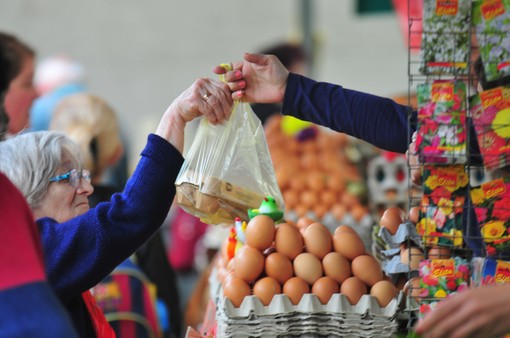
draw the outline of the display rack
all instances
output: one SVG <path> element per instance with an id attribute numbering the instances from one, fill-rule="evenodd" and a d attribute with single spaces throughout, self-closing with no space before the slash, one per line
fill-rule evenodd
<path id="1" fill-rule="evenodd" d="M 410 130 L 415 130 L 419 127 L 417 119 L 412 118 L 411 110 L 418 110 L 418 106 L 413 106 L 414 98 L 418 92 L 418 88 L 423 85 L 430 84 L 437 80 L 458 81 L 466 84 L 466 118 L 464 124 L 458 128 L 464 128 L 466 132 L 466 142 L 465 155 L 452 153 L 448 159 L 449 165 L 462 166 L 468 178 L 466 189 L 468 195 L 470 187 L 477 186 L 492 179 L 491 174 L 483 167 L 481 155 L 473 152 L 469 146 L 477 136 L 474 132 L 471 113 L 472 107 L 469 98 L 477 93 L 477 77 L 474 71 L 474 61 L 480 53 L 480 48 L 476 40 L 476 33 L 474 25 L 470 21 L 468 33 L 450 32 L 440 32 L 427 28 L 423 21 L 423 17 L 411 14 L 417 12 L 410 7 L 416 6 L 416 1 L 408 0 L 408 22 L 409 26 L 408 47 L 408 102 L 410 107 L 408 122 Z M 463 48 L 467 50 L 467 63 L 463 69 L 458 69 L 448 73 L 441 73 L 429 71 L 423 67 L 424 49 L 431 36 L 436 36 L 442 33 L 442 38 L 448 40 L 452 44 L 454 55 L 456 47 L 466 44 Z M 405 330 L 409 333 L 417 320 L 420 303 L 415 298 L 420 290 L 416 284 L 409 283 L 408 297 L 405 310 L 406 326 Z M 481 253 L 475 253 L 465 243 L 471 241 L 483 241 L 480 234 L 470 235 L 474 232 L 470 231 L 460 236 L 464 243 L 460 248 L 454 245 L 450 246 L 452 257 L 460 257 L 469 262 L 475 256 L 486 256 L 485 248 Z M 462 206 L 462 213 L 464 229 L 472 229 L 472 227 L 477 226 L 467 214 L 474 211 L 471 199 L 467 198 L 467 203 Z M 409 208 L 420 206 L 423 196 L 423 190 L 416 190 L 411 182 L 409 182 Z M 419 170 L 423 173 L 426 168 L 427 157 L 421 152 L 417 150 L 416 154 L 420 164 L 416 165 L 408 162 L 410 178 L 412 170 Z M 432 244 L 434 234 L 427 238 L 423 237 L 420 246 L 424 251 L 424 256 L 428 259 L 429 253 L 426 244 L 429 239 Z M 510 37 L 509 32 L 485 33 L 483 37 L 488 39 L 495 34 L 503 34 Z M 416 277 L 416 271 L 412 271 L 407 275 L 410 280 Z M 408 144 L 413 141 L 410 135 Z M 410 253 L 409 262 L 413 259 Z M 445 164 L 436 164 L 440 167 Z M 409 246 L 415 244 L 408 242 Z M 455 235 L 451 240 L 456 240 Z M 416 39 L 417 35 L 422 39 Z"/>

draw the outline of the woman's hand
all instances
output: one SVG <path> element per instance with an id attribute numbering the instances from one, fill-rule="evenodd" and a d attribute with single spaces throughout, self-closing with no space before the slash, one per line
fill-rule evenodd
<path id="1" fill-rule="evenodd" d="M 228 71 L 221 66 L 215 67 L 213 71 L 217 74 L 224 74 L 225 80 L 232 92 L 232 97 L 235 101 L 243 99 L 248 102 L 269 103 L 273 103 L 282 102 L 285 94 L 286 84 L 289 72 L 282 64 L 275 55 L 254 54 L 244 53 L 244 61 L 231 64 L 233 70 Z"/>
<path id="2" fill-rule="evenodd" d="M 416 327 L 416 333 L 420 334 L 422 338 L 457 338 L 466 337 L 475 338 L 477 337 L 482 338 L 502 336 L 510 332 L 510 322 L 508 319 L 510 315 L 510 284 L 500 284 L 498 285 L 484 286 L 479 288 L 467 290 L 451 296 L 438 303 L 435 309 L 426 314 Z"/>
<path id="3" fill-rule="evenodd" d="M 233 102 L 228 84 L 207 78 L 199 78 L 186 90 L 177 98 L 170 105 L 165 112 L 155 133 L 169 141 L 172 145 L 182 153 L 184 144 L 184 130 L 186 123 L 202 115 L 206 117 L 210 123 L 215 124 L 220 123 L 228 119 Z"/>

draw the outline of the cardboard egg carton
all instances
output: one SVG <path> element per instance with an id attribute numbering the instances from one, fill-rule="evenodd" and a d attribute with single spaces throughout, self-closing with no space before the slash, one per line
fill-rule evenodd
<path id="1" fill-rule="evenodd" d="M 393 235 L 389 232 L 387 228 L 383 227 L 380 228 L 379 236 L 387 243 L 390 248 L 396 248 L 400 246 L 400 244 L 407 242 L 408 240 L 413 241 L 417 245 L 421 247 L 421 239 L 416 230 L 416 225 L 409 221 L 400 224 L 395 234 Z"/>
<path id="2" fill-rule="evenodd" d="M 218 336 L 225 337 L 273 337 L 298 336 L 317 337 L 321 336 L 336 337 L 393 337 L 399 327 L 396 318 L 400 310 L 403 297 L 402 293 L 391 301 L 386 307 L 380 307 L 376 299 L 369 295 L 363 295 L 357 304 L 351 305 L 344 294 L 338 294 L 333 295 L 327 304 L 322 304 L 315 294 L 304 294 L 301 300 L 297 305 L 293 305 L 285 294 L 275 295 L 268 306 L 264 306 L 257 296 L 246 296 L 239 308 L 234 307 L 230 300 L 224 297 L 219 297 L 217 307 Z"/>

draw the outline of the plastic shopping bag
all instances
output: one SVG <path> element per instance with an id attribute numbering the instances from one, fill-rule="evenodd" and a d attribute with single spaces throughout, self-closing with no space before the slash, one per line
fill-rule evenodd
<path id="1" fill-rule="evenodd" d="M 187 212 L 198 217 L 207 224 L 233 223 L 236 217 L 248 221 L 248 209 L 258 208 L 265 196 L 272 196 L 280 209 L 284 209 L 282 195 L 277 182 L 272 162 L 270 157 L 263 126 L 249 104 L 244 102 L 235 102 L 232 111 L 231 117 L 223 125 L 212 125 L 204 118 L 200 121 L 197 133 L 176 180 L 176 202 Z"/>

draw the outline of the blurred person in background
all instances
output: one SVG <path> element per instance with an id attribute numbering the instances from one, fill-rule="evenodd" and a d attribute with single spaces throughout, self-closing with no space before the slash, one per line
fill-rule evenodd
<path id="1" fill-rule="evenodd" d="M 152 236 L 162 224 L 168 212 L 175 193 L 174 181 L 183 163 L 184 130 L 186 123 L 201 115 L 205 115 L 212 124 L 220 123 L 228 117 L 232 104 L 230 93 L 226 84 L 202 77 L 175 99 L 165 112 L 155 133 L 148 136 L 148 141 L 137 167 L 122 193 L 114 194 L 109 202 L 101 203 L 90 210 L 87 197 L 93 192 L 88 171 L 84 170 L 81 152 L 75 142 L 64 135 L 56 132 L 36 132 L 19 135 L 0 143 L 0 169 L 21 191 L 31 207 L 38 224 L 46 257 L 48 278 L 71 317 L 75 327 L 82 337 L 111 337 L 111 330 L 87 291 L 109 274 L 112 270 Z"/>
<path id="2" fill-rule="evenodd" d="M 9 57 L 14 65 L 13 68 L 13 78 L 9 85 L 4 101 L 5 109 L 9 119 L 7 136 L 14 135 L 26 130 L 30 127 L 30 107 L 38 95 L 33 84 L 33 80 L 36 54 L 32 48 L 14 36 L 4 32 L 0 32 L 0 42 L 7 48 Z"/>
<path id="3" fill-rule="evenodd" d="M 74 94 L 86 91 L 85 80 L 85 70 L 82 64 L 66 56 L 59 55 L 46 58 L 36 64 L 34 78 L 34 85 L 39 96 L 34 102 L 31 108 L 30 113 L 31 128 L 33 131 L 48 130 L 55 108 L 62 98 Z"/>
<path id="4" fill-rule="evenodd" d="M 124 146 L 120 138 L 120 130 L 116 114 L 109 104 L 100 97 L 86 93 L 79 93 L 63 97 L 54 109 L 49 126 L 49 130 L 63 132 L 79 145 L 84 157 L 84 168 L 90 171 L 92 184 L 95 190 L 89 197 L 89 203 L 93 208 L 100 202 L 110 199 L 111 195 L 119 190 L 104 181 L 103 174 L 108 167 L 116 165 L 124 151 Z"/>

